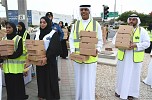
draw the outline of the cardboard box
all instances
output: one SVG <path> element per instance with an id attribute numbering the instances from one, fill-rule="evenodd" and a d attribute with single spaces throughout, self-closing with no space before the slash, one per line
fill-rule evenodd
<path id="1" fill-rule="evenodd" d="M 1 45 L 0 47 L 0 51 L 7 50 L 12 50 L 13 51 L 14 50 L 14 46 L 12 45 Z"/>
<path id="2" fill-rule="evenodd" d="M 98 38 L 85 37 L 81 37 L 81 38 L 80 42 L 85 43 L 93 43 L 97 44 L 98 42 Z"/>
<path id="3" fill-rule="evenodd" d="M 117 38 L 122 38 L 120 37 L 128 38 L 132 38 L 132 36 L 133 35 L 129 34 L 117 33 L 116 39 Z"/>
<path id="4" fill-rule="evenodd" d="M 125 25 L 120 25 L 118 30 L 117 33 L 121 33 L 125 34 L 123 33 L 127 34 L 131 34 L 132 36 L 133 30 L 133 26 Z"/>
<path id="5" fill-rule="evenodd" d="M 45 55 L 38 56 L 28 55 L 28 59 L 33 61 L 37 61 L 41 60 L 45 57 L 47 56 Z"/>
<path id="6" fill-rule="evenodd" d="M 13 45 L 14 47 L 14 40 L 2 40 L 1 42 L 0 40 L 0 45 Z"/>
<path id="7" fill-rule="evenodd" d="M 42 40 L 34 40 L 33 46 L 34 45 L 44 45 L 44 41 Z"/>
<path id="8" fill-rule="evenodd" d="M 119 42 L 119 41 L 115 43 L 115 47 L 121 49 L 128 49 L 130 46 L 130 42 Z"/>
<path id="9" fill-rule="evenodd" d="M 44 45 L 26 45 L 27 50 L 45 50 Z"/>
<path id="10" fill-rule="evenodd" d="M 43 66 L 42 63 L 41 59 L 40 61 L 34 61 L 28 60 L 29 63 L 34 65 Z"/>
<path id="11" fill-rule="evenodd" d="M 0 56 L 6 56 L 11 55 L 15 52 L 11 50 L 6 50 L 4 51 L 0 51 Z"/>
<path id="12" fill-rule="evenodd" d="M 90 49 L 80 48 L 80 55 L 92 56 L 96 56 L 97 54 L 97 53 L 96 49 Z"/>
<path id="13" fill-rule="evenodd" d="M 124 25 L 120 25 L 118 31 L 118 35 L 117 33 L 115 47 L 117 48 L 124 49 L 128 49 L 130 46 L 130 44 L 133 40 L 133 26 Z"/>
<path id="14" fill-rule="evenodd" d="M 65 33 L 68 33 L 68 29 L 63 29 L 61 30 Z"/>
<path id="15" fill-rule="evenodd" d="M 46 51 L 44 50 L 28 50 L 28 55 L 46 55 Z"/>
<path id="16" fill-rule="evenodd" d="M 77 60 L 81 62 L 87 61 L 89 58 L 89 56 L 86 56 L 78 54 L 72 53 L 74 54 L 70 54 L 70 59 L 73 60 Z"/>
<path id="17" fill-rule="evenodd" d="M 96 32 L 92 31 L 80 31 L 80 37 L 89 37 L 96 38 L 97 34 Z"/>
<path id="18" fill-rule="evenodd" d="M 6 36 L 6 30 L 0 30 L 0 34 L 5 34 Z"/>
<path id="19" fill-rule="evenodd" d="M 79 49 L 80 48 L 92 49 L 96 49 L 96 44 L 92 43 L 80 43 L 79 45 Z"/>
<path id="20" fill-rule="evenodd" d="M 33 45 L 34 41 L 34 40 L 27 39 L 25 42 L 26 45 Z"/>
<path id="21" fill-rule="evenodd" d="M 42 40 L 26 40 L 25 43 L 27 45 L 44 45 L 44 41 Z"/>

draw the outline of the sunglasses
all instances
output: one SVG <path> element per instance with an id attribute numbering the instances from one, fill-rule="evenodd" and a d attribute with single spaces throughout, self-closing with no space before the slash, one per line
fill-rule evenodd
<path id="1" fill-rule="evenodd" d="M 132 21 L 130 20 L 134 21 L 137 19 L 135 18 L 129 18 L 129 21 Z"/>
<path id="2" fill-rule="evenodd" d="M 82 10 L 86 11 L 89 11 L 89 9 L 85 8 L 81 8 L 80 11 L 84 11 Z"/>

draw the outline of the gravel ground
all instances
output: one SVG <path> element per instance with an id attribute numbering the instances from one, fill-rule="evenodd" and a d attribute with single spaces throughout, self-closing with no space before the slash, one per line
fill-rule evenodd
<path id="1" fill-rule="evenodd" d="M 96 88 L 96 100 L 119 100 L 119 98 L 116 98 L 114 95 L 115 91 L 113 90 L 115 90 L 116 76 L 116 67 L 114 66 L 102 65 L 98 65 L 97 69 L 97 73 Z M 140 92 L 140 96 L 138 100 L 140 99 L 141 100 L 152 100 L 152 88 L 151 90 L 150 86 L 145 85 L 142 81 L 147 75 L 148 63 L 149 65 L 150 58 L 149 54 L 145 54 L 145 58 L 143 64 L 141 75 L 141 79 Z"/>

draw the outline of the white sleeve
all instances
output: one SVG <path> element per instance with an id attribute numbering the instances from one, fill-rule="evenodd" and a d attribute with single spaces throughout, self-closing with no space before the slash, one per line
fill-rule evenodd
<path id="1" fill-rule="evenodd" d="M 40 31 L 39 29 L 36 33 L 35 40 L 39 40 Z"/>
<path id="2" fill-rule="evenodd" d="M 98 40 L 97 47 L 98 52 L 101 52 L 103 45 L 102 32 L 101 27 L 99 23 L 97 23 L 98 31 L 97 32 L 98 36 Z"/>
<path id="3" fill-rule="evenodd" d="M 141 26 L 141 30 L 140 35 L 141 33 L 140 38 L 140 42 L 136 44 L 137 46 L 137 51 L 141 51 L 147 49 L 150 45 L 150 38 L 147 31 L 143 28 Z"/>
<path id="4" fill-rule="evenodd" d="M 72 25 L 71 34 L 70 32 L 69 41 L 70 51 L 71 53 L 75 52 L 74 41 L 73 37 L 74 31 L 74 27 L 76 26 Z"/>

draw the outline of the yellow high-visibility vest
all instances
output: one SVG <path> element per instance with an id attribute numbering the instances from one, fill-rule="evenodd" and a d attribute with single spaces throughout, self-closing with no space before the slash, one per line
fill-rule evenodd
<path id="1" fill-rule="evenodd" d="M 144 58 L 144 51 L 137 51 L 136 48 L 134 48 L 133 53 L 133 61 L 136 63 L 142 62 Z M 139 43 L 140 41 L 140 27 L 138 27 L 135 32 L 133 38 L 133 42 L 135 43 Z M 119 49 L 118 50 L 118 60 L 123 61 L 125 54 L 125 50 Z"/>
<path id="2" fill-rule="evenodd" d="M 5 73 L 11 73 L 15 74 L 19 73 L 23 73 L 25 60 L 22 59 L 21 56 L 15 59 L 8 59 L 4 60 L 3 65 L 4 74 Z M 14 50 L 16 51 L 18 47 L 18 44 L 20 40 L 22 37 L 21 37 L 17 35 L 13 38 L 14 42 Z M 3 38 L 3 40 L 7 40 L 7 38 Z"/>
<path id="3" fill-rule="evenodd" d="M 80 31 L 84 31 L 82 30 L 89 31 L 93 31 L 97 32 L 98 28 L 97 26 L 97 22 L 93 20 L 90 21 L 85 30 L 81 20 L 77 20 L 79 21 L 76 21 L 75 25 L 74 28 L 75 26 L 73 34 L 75 35 L 73 35 L 74 41 L 75 53 L 79 54 L 80 52 L 79 46 L 80 42 L 80 36 L 79 38 L 80 32 Z M 93 63 L 97 62 L 98 56 L 97 57 L 89 56 L 89 59 L 88 60 L 84 62 L 76 61 L 74 62 L 83 63 L 87 63 L 85 64 Z M 98 39 L 98 34 L 97 37 Z"/>
<path id="4" fill-rule="evenodd" d="M 21 57 L 22 60 L 26 60 L 27 58 L 27 49 L 25 45 L 25 43 L 27 36 L 28 32 L 26 31 L 25 30 L 23 37 L 22 36 L 23 49 L 23 53 Z"/>

